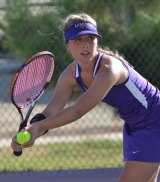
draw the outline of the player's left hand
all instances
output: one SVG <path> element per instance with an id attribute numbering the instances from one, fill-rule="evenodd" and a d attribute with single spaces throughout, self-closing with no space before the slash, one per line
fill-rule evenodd
<path id="1" fill-rule="evenodd" d="M 38 137 L 42 135 L 42 134 L 38 132 L 38 124 L 36 123 L 32 123 L 32 124 L 24 128 L 24 130 L 29 132 L 31 135 L 31 140 L 25 144 L 22 145 L 23 149 L 24 148 L 32 147 L 34 145 L 35 141 Z"/>
<path id="2" fill-rule="evenodd" d="M 13 151 L 19 152 L 22 151 L 22 146 L 18 144 L 16 138 L 18 136 L 14 136 L 12 139 L 11 143 L 11 147 Z"/>

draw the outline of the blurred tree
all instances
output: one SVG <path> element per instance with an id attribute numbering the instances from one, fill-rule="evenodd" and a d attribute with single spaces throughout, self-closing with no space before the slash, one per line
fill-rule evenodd
<path id="1" fill-rule="evenodd" d="M 157 65 L 159 54 L 159 44 L 157 40 L 158 38 L 160 19 L 159 13 L 160 9 L 160 2 L 156 0 L 151 1 L 141 0 L 130 1 L 126 0 L 103 0 L 99 2 L 96 0 L 50 0 L 50 3 L 46 4 L 46 3 L 39 7 L 29 3 L 29 0 L 6 0 L 7 13 L 5 18 L 6 22 L 5 26 L 6 38 L 4 42 L 7 49 L 15 53 L 16 55 L 26 57 L 41 50 L 48 50 L 54 52 L 58 63 L 57 66 L 57 72 L 60 72 L 71 61 L 70 57 L 65 50 L 65 46 L 63 45 L 62 34 L 59 28 L 61 24 L 61 22 L 68 14 L 84 12 L 89 14 L 97 20 L 98 28 L 103 37 L 100 41 L 100 46 L 105 47 L 107 46 L 112 49 L 120 51 L 140 72 L 146 75 L 150 75 L 149 77 L 155 84 L 154 77 L 152 80 L 153 75 L 159 71 L 159 64 Z M 152 65 L 143 63 L 152 63 L 157 66 L 157 70 L 151 69 Z"/>

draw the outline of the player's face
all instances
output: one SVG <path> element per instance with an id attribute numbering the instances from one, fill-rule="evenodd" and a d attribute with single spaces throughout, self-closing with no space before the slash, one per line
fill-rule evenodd
<path id="1" fill-rule="evenodd" d="M 72 55 L 74 59 L 78 62 L 90 61 L 94 58 L 97 53 L 97 37 L 93 35 L 83 35 L 73 40 L 69 40 L 68 45 L 67 43 L 67 47 L 69 51 Z"/>

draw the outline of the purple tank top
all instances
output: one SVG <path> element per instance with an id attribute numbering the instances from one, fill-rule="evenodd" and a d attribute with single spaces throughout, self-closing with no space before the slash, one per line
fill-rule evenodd
<path id="1" fill-rule="evenodd" d="M 116 109 L 121 119 L 122 118 L 128 124 L 131 130 L 136 130 L 141 128 L 145 128 L 151 123 L 157 122 L 157 119 L 160 120 L 160 91 L 147 80 L 143 77 L 133 68 L 128 64 L 123 62 L 124 66 L 127 68 L 128 72 L 129 75 L 127 80 L 121 84 L 113 86 L 109 93 L 104 97 L 102 101 Z M 81 77 L 81 69 L 79 65 L 77 63 L 76 68 L 76 79 L 78 84 L 82 89 L 84 91 L 87 89 Z M 94 78 L 98 71 L 103 55 L 103 53 L 99 53 L 96 62 L 94 69 L 93 76 Z"/>

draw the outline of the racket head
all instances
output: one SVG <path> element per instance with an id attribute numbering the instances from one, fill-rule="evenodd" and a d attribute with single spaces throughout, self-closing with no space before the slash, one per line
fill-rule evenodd
<path id="1" fill-rule="evenodd" d="M 46 51 L 42 51 L 34 55 L 23 64 L 17 71 L 13 77 L 10 90 L 10 97 L 12 102 L 17 108 L 19 110 L 31 105 L 37 101 L 49 84 L 51 80 L 53 74 L 55 63 L 54 59 L 54 55 L 50 52 Z"/>

